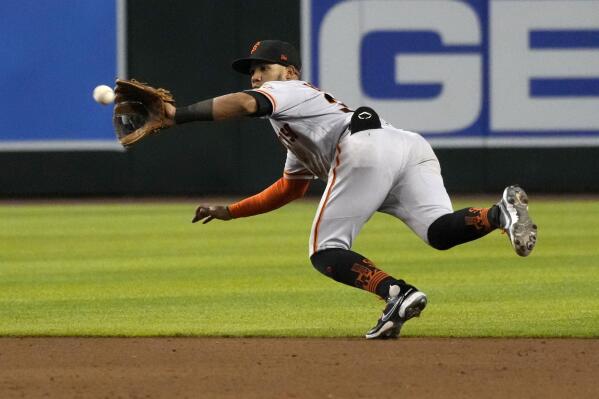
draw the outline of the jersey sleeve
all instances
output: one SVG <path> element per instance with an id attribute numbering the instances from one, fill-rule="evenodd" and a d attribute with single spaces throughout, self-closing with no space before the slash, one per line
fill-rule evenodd
<path id="1" fill-rule="evenodd" d="M 264 95 L 271 103 L 272 107 L 272 112 L 270 117 L 275 119 L 298 105 L 308 100 L 319 93 L 308 85 L 304 85 L 299 81 L 272 81 L 264 84 L 259 88 L 252 90 Z"/>
<path id="2" fill-rule="evenodd" d="M 284 174 L 284 178 L 292 180 L 296 179 L 300 179 L 311 180 L 316 178 L 298 159 L 295 155 L 288 150 L 285 165 Z"/>

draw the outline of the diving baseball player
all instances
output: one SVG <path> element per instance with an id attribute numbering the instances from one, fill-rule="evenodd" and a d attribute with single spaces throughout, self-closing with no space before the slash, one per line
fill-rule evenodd
<path id="1" fill-rule="evenodd" d="M 367 339 L 399 337 L 401 326 L 408 320 L 421 314 L 427 303 L 427 296 L 415 287 L 388 274 L 364 256 L 351 250 L 354 240 L 366 222 L 378 211 L 392 215 L 404 222 L 415 234 L 432 247 L 441 250 L 482 237 L 497 228 L 505 230 L 517 255 L 528 256 L 536 244 L 537 228 L 528 215 L 528 199 L 524 190 L 516 185 L 507 187 L 498 203 L 488 208 L 467 208 L 455 211 L 444 186 L 439 163 L 430 145 L 418 134 L 393 127 L 378 116 L 375 110 L 367 107 L 351 108 L 333 96 L 300 79 L 301 63 L 297 50 L 288 43 L 276 40 L 263 40 L 254 44 L 248 57 L 233 61 L 233 69 L 250 76 L 252 89 L 205 100 L 186 107 L 176 108 L 171 100 L 160 100 L 154 112 L 163 127 L 195 121 L 213 121 L 250 116 L 268 118 L 278 139 L 288 150 L 282 178 L 260 193 L 233 204 L 215 206 L 199 205 L 193 221 L 206 223 L 214 219 L 227 220 L 269 212 L 303 196 L 314 178 L 328 182 L 313 220 L 308 251 L 313 266 L 324 275 L 346 285 L 369 291 L 386 300 L 382 316 L 366 335 Z M 148 122 L 130 109 L 135 100 L 148 105 L 146 100 L 135 97 L 131 81 L 117 81 L 115 116 L 115 125 L 122 143 L 129 145 L 138 140 L 140 124 Z"/>

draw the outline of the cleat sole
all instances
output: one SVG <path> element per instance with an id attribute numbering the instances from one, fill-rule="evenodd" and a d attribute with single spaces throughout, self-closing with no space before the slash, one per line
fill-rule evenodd
<path id="1" fill-rule="evenodd" d="M 421 297 L 423 298 L 420 298 L 411 305 L 405 310 L 405 315 L 403 319 L 405 321 L 415 317 L 420 317 L 421 312 L 423 311 L 426 306 L 427 302 L 426 297 Z"/>
<path id="2" fill-rule="evenodd" d="M 508 232 L 513 248 L 518 255 L 524 257 L 529 255 L 536 245 L 537 239 L 537 226 L 530 217 L 528 211 L 528 197 L 525 191 L 518 186 L 510 186 L 505 190 L 504 197 L 505 201 L 513 205 L 516 211 L 517 216 L 517 220 L 509 226 Z"/>
<path id="3" fill-rule="evenodd" d="M 404 322 L 414 317 L 419 316 L 422 311 L 426 306 L 427 302 L 427 298 L 425 294 L 419 291 L 412 295 L 407 298 L 401 306 L 398 313 L 401 321 Z"/>
<path id="4" fill-rule="evenodd" d="M 367 334 L 365 335 L 366 339 L 382 339 L 395 338 L 390 336 L 391 335 L 391 331 L 395 329 L 397 323 L 392 321 L 387 321 L 376 333 L 372 334 Z"/>

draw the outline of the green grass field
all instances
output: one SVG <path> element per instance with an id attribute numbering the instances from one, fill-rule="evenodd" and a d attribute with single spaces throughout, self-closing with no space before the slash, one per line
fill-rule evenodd
<path id="1" fill-rule="evenodd" d="M 191 335 L 224 336 L 360 336 L 375 323 L 384 304 L 373 295 L 329 280 L 313 269 L 307 256 L 308 239 L 316 201 L 300 201 L 269 214 L 227 222 L 215 221 L 206 225 L 190 224 L 196 206 L 192 203 L 132 204 L 0 205 L 0 335 L 85 335 L 118 336 Z M 534 200 L 530 210 L 539 227 L 539 244 L 531 256 L 523 259 L 514 254 L 505 235 L 495 232 L 478 241 L 443 252 L 427 247 L 405 225 L 389 216 L 378 214 L 365 226 L 354 247 L 392 275 L 406 279 L 429 295 L 429 305 L 421 317 L 405 324 L 403 336 L 468 336 L 599 337 L 599 201 L 578 201 Z M 489 198 L 455 201 L 454 208 L 488 205 Z"/>

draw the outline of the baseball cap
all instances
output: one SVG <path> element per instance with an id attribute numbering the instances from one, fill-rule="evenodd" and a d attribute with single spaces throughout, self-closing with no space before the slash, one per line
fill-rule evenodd
<path id="1" fill-rule="evenodd" d="M 252 47 L 248 57 L 235 60 L 232 64 L 234 70 L 243 74 L 250 75 L 250 66 L 252 61 L 261 61 L 279 64 L 286 66 L 293 66 L 300 70 L 301 70 L 301 62 L 299 54 L 294 46 L 287 42 L 276 40 L 263 40 L 255 43 Z"/>

